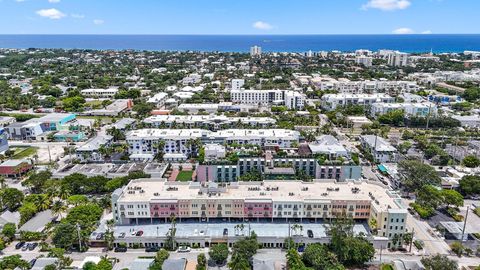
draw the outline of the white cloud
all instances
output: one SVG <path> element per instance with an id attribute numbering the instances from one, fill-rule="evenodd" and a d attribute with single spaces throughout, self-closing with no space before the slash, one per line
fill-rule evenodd
<path id="1" fill-rule="evenodd" d="M 49 3 L 58 3 L 61 1 L 59 0 L 48 0 Z"/>
<path id="2" fill-rule="evenodd" d="M 409 28 L 398 28 L 391 32 L 394 34 L 414 34 L 415 32 L 415 31 Z"/>
<path id="3" fill-rule="evenodd" d="M 432 31 L 431 30 L 428 30 L 421 32 L 421 34 L 432 34 Z"/>
<path id="4" fill-rule="evenodd" d="M 274 27 L 273 26 L 266 22 L 260 21 L 256 21 L 258 22 L 254 22 L 252 26 L 253 26 L 253 28 L 260 30 L 270 30 Z"/>
<path id="5" fill-rule="evenodd" d="M 369 2 L 363 5 L 361 8 L 365 10 L 370 9 L 379 9 L 385 11 L 401 10 L 404 9 L 408 8 L 411 4 L 410 0 L 369 0 Z"/>
<path id="6" fill-rule="evenodd" d="M 50 8 L 52 9 L 42 9 L 35 12 L 39 15 L 39 16 L 44 17 L 51 19 L 60 19 L 64 17 L 66 17 L 66 15 L 60 11 L 54 8 Z"/>
<path id="7" fill-rule="evenodd" d="M 100 25 L 104 24 L 104 20 L 100 19 L 94 19 L 93 22 L 95 25 Z"/>
<path id="8" fill-rule="evenodd" d="M 81 19 L 85 18 L 85 15 L 81 14 L 71 14 L 71 17 L 77 19 Z"/>

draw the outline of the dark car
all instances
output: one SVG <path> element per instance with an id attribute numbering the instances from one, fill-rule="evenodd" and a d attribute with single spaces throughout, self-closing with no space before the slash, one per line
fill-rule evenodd
<path id="1" fill-rule="evenodd" d="M 312 230 L 308 230 L 307 233 L 307 234 L 309 238 L 313 238 L 314 236 L 313 231 Z"/>
<path id="2" fill-rule="evenodd" d="M 22 248 L 25 244 L 25 242 L 24 241 L 20 241 L 22 242 L 18 242 L 15 246 L 15 250 L 16 248 L 17 250 Z"/>
<path id="3" fill-rule="evenodd" d="M 127 247 L 116 247 L 114 250 L 114 252 L 127 252 Z"/>
<path id="4" fill-rule="evenodd" d="M 161 249 L 158 247 L 146 247 L 145 250 L 145 252 L 157 252 Z"/>
<path id="5" fill-rule="evenodd" d="M 38 243 L 30 243 L 28 246 L 28 250 L 32 251 L 33 250 L 38 246 Z"/>
<path id="6" fill-rule="evenodd" d="M 33 267 L 35 264 L 37 260 L 35 257 L 34 259 L 30 260 L 29 265 L 30 263 L 30 267 Z"/>
<path id="7" fill-rule="evenodd" d="M 142 236 L 143 235 L 143 231 L 141 230 L 139 230 L 136 234 L 136 236 Z"/>
<path id="8" fill-rule="evenodd" d="M 96 235 L 96 240 L 100 240 L 103 239 L 104 235 L 103 233 L 100 233 Z"/>
<path id="9" fill-rule="evenodd" d="M 224 236 L 227 236 L 228 234 L 228 229 L 226 228 L 224 228 L 223 233 Z"/>

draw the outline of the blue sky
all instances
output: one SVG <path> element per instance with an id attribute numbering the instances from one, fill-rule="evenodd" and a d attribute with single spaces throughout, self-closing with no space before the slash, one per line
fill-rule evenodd
<path id="1" fill-rule="evenodd" d="M 480 0 L 0 0 L 0 34 L 380 34 L 479 33 L 478 15 L 480 8 Z"/>

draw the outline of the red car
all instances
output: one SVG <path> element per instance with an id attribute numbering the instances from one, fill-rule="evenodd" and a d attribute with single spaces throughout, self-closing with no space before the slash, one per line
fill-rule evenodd
<path id="1" fill-rule="evenodd" d="M 141 230 L 139 230 L 136 234 L 136 236 L 142 236 L 143 235 L 143 231 Z"/>

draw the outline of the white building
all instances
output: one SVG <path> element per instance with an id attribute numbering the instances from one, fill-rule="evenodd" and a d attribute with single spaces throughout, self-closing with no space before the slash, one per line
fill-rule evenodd
<path id="1" fill-rule="evenodd" d="M 358 55 L 360 56 L 356 56 L 355 59 L 356 64 L 363 65 L 366 67 L 371 67 L 373 63 L 373 59 L 372 57 L 363 55 Z"/>
<path id="2" fill-rule="evenodd" d="M 254 46 L 250 48 L 250 54 L 252 57 L 261 56 L 262 52 L 262 48 L 258 46 Z"/>
<path id="3" fill-rule="evenodd" d="M 351 81 L 347 79 L 343 78 L 337 80 L 329 77 L 316 77 L 311 80 L 315 87 L 323 91 L 327 91 L 332 90 L 340 92 L 338 93 L 352 94 L 375 93 L 382 92 L 391 93 L 395 93 L 416 92 L 420 89 L 418 85 L 415 81 L 390 81 L 386 80 L 362 81 Z"/>
<path id="4" fill-rule="evenodd" d="M 388 65 L 397 67 L 401 67 L 406 66 L 408 65 L 409 55 L 409 54 L 397 51 L 395 51 L 388 53 L 386 56 L 388 64 Z"/>
<path id="5" fill-rule="evenodd" d="M 231 89 L 234 90 L 239 90 L 244 86 L 245 82 L 245 80 L 243 79 L 232 79 L 231 84 Z"/>
<path id="6" fill-rule="evenodd" d="M 168 94 L 163 92 L 161 92 L 154 95 L 154 96 L 149 98 L 147 101 L 147 103 L 151 103 L 156 105 L 157 108 L 162 107 L 165 103 L 165 102 L 168 98 Z"/>
<path id="7" fill-rule="evenodd" d="M 254 127 L 266 128 L 274 126 L 276 122 L 273 118 L 265 117 L 229 117 L 222 115 L 208 114 L 210 115 L 159 115 L 151 116 L 145 119 L 143 122 L 157 128 L 162 127 L 166 128 L 181 125 L 185 128 L 204 128 L 212 130 L 223 128 L 234 127 L 239 124 Z"/>
<path id="8" fill-rule="evenodd" d="M 107 135 L 99 135 L 91 139 L 81 146 L 76 149 L 76 156 L 80 161 L 85 162 L 85 161 L 92 162 L 99 162 L 104 161 L 104 157 L 100 149 L 103 147 L 109 146 L 113 139 L 113 136 Z"/>
<path id="9" fill-rule="evenodd" d="M 362 147 L 372 155 L 375 162 L 380 163 L 391 163 L 397 161 L 397 151 L 395 147 L 394 147 L 387 141 L 381 137 L 373 135 L 360 135 L 360 140 Z"/>
<path id="10" fill-rule="evenodd" d="M 93 98 L 112 98 L 117 94 L 118 90 L 119 89 L 113 88 L 110 88 L 106 89 L 85 89 L 80 91 L 83 96 Z"/>
<path id="11" fill-rule="evenodd" d="M 202 78 L 202 76 L 198 74 L 194 73 L 196 74 L 189 74 L 187 77 L 183 78 L 182 83 L 183 85 L 196 84 L 201 82 Z"/>
<path id="12" fill-rule="evenodd" d="M 425 103 L 373 103 L 370 109 L 370 113 L 372 117 L 377 117 L 392 111 L 399 110 L 403 110 L 406 116 L 416 116 L 421 117 L 434 116 L 437 114 L 438 110 L 436 105 L 432 103 L 427 102 Z"/>
<path id="13" fill-rule="evenodd" d="M 315 142 L 309 144 L 308 146 L 312 154 L 323 154 L 327 155 L 331 159 L 335 159 L 338 157 L 348 157 L 349 154 L 346 148 L 334 137 L 330 135 L 324 135 L 317 137 Z"/>
<path id="14" fill-rule="evenodd" d="M 389 95 L 383 94 L 327 94 L 322 96 L 321 100 L 321 104 L 324 109 L 329 110 L 334 110 L 338 107 L 341 107 L 351 105 L 370 106 L 375 103 L 393 103 L 395 99 Z"/>
<path id="15" fill-rule="evenodd" d="M 225 158 L 226 154 L 226 150 L 225 146 L 218 144 L 206 144 L 204 147 L 205 155 L 205 159 L 206 161 L 219 159 L 224 158 Z"/>
<path id="16" fill-rule="evenodd" d="M 129 145 L 129 154 L 150 154 L 154 155 L 159 152 L 158 146 L 160 141 L 164 142 L 163 153 L 182 153 L 188 155 L 197 150 L 198 150 L 198 140 L 202 143 L 233 144 L 233 143 L 241 145 L 251 144 L 261 146 L 276 146 L 282 148 L 288 148 L 294 143 L 298 143 L 300 134 L 296 131 L 281 129 L 230 129 L 213 132 L 208 130 L 198 129 L 142 129 L 127 132 L 126 140 Z"/>
<path id="17" fill-rule="evenodd" d="M 232 102 L 236 103 L 256 105 L 284 105 L 290 109 L 304 109 L 305 99 L 306 99 L 305 95 L 299 92 L 288 90 L 231 90 L 231 98 Z"/>

